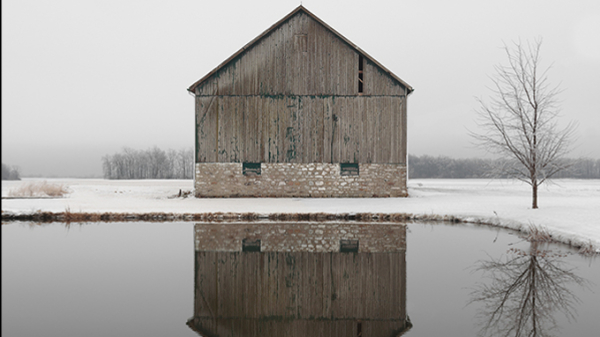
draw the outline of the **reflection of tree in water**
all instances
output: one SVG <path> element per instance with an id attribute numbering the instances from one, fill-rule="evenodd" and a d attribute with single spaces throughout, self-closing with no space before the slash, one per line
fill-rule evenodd
<path id="1" fill-rule="evenodd" d="M 562 255 L 538 249 L 539 242 L 544 240 L 530 239 L 531 245 L 529 251 L 514 249 L 509 250 L 511 257 L 482 261 L 477 265 L 476 269 L 483 272 L 486 278 L 492 279 L 489 284 L 480 283 L 473 292 L 471 302 L 480 302 L 484 305 L 478 315 L 482 327 L 479 333 L 482 336 L 551 336 L 553 331 L 558 329 L 554 315 L 556 311 L 562 312 L 570 322 L 575 319 L 575 305 L 580 301 L 569 288 L 569 284 L 573 283 L 584 287 L 587 281 L 573 273 L 572 269 L 568 269 L 561 260 Z"/>

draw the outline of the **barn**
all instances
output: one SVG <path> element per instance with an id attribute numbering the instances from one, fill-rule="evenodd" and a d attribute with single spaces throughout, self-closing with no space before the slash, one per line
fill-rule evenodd
<path id="1" fill-rule="evenodd" d="M 334 223 L 296 222 L 265 225 L 257 223 L 238 223 L 234 226 L 220 223 L 199 223 L 194 226 L 195 258 L 194 269 L 194 314 L 187 322 L 188 327 L 202 336 L 285 336 L 290 337 L 313 336 L 317 337 L 348 336 L 401 336 L 412 328 L 406 305 L 407 284 L 406 253 L 406 224 Z"/>
<path id="2" fill-rule="evenodd" d="M 407 98 L 413 88 L 301 5 L 188 88 L 195 98 L 195 197 L 407 197 Z"/>

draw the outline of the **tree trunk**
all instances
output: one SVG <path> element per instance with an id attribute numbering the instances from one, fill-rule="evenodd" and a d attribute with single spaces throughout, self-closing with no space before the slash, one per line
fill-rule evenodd
<path id="1" fill-rule="evenodd" d="M 538 185 L 536 180 L 533 185 L 532 183 L 532 199 L 533 197 L 532 203 L 532 207 L 533 209 L 537 209 L 538 207 L 537 199 L 538 195 Z"/>

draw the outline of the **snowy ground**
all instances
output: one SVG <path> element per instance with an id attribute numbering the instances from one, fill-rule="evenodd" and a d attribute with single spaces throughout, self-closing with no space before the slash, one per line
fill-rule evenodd
<path id="1" fill-rule="evenodd" d="M 600 249 L 600 180 L 555 180 L 552 184 L 541 187 L 539 193 L 539 210 L 531 209 L 531 192 L 529 186 L 523 183 L 509 180 L 429 179 L 410 180 L 408 184 L 410 198 L 378 198 L 374 199 L 352 198 L 255 198 L 217 199 L 171 198 L 181 190 L 188 191 L 193 190 L 193 182 L 189 180 L 114 180 L 92 179 L 46 179 L 47 183 L 63 184 L 69 187 L 70 194 L 64 198 L 50 199 L 2 199 L 2 211 L 21 214 L 39 211 L 58 212 L 108 212 L 141 213 L 159 212 L 172 213 L 236 212 L 243 213 L 250 212 L 263 214 L 276 213 L 396 213 L 451 215 L 474 222 L 484 222 L 517 229 L 533 224 L 544 227 L 558 240 L 579 245 L 592 244 L 596 249 Z M 7 197 L 9 191 L 25 183 L 44 179 L 25 179 L 21 181 L 2 181 L 2 197 Z"/>

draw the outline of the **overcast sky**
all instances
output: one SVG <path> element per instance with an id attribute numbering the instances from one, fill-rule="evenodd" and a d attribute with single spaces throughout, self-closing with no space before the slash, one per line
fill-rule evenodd
<path id="1" fill-rule="evenodd" d="M 118 152 L 124 147 L 143 149 L 155 146 L 165 149 L 191 148 L 194 143 L 194 101 L 187 88 L 277 21 L 300 5 L 300 1 L 274 0 L 173 0 L 169 1 L 141 0 L 2 0 L 2 163 L 21 167 L 22 175 L 68 176 L 72 177 L 101 176 L 101 156 Z M 562 86 L 562 120 L 579 122 L 578 137 L 572 156 L 600 157 L 600 0 L 555 1 L 551 0 L 456 1 L 434 0 L 404 1 L 302 0 L 304 6 L 416 89 L 408 101 L 408 138 L 409 154 L 460 157 L 475 157 L 483 154 L 471 144 L 466 130 L 475 130 L 476 97 L 487 98 L 494 65 L 504 62 L 503 43 L 543 38 L 542 53 L 543 65 L 553 65 L 548 75 L 551 82 Z"/>

